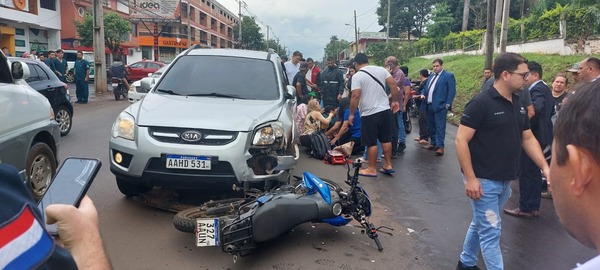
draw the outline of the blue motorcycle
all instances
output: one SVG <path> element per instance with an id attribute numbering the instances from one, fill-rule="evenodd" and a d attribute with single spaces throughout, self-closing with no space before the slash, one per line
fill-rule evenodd
<path id="1" fill-rule="evenodd" d="M 230 199 L 218 201 L 211 201 L 199 206 L 176 213 L 174 224 L 177 229 L 184 232 L 195 232 L 197 246 L 220 246 L 223 252 L 233 255 L 243 256 L 257 249 L 259 244 L 273 239 L 306 222 L 318 222 L 325 223 L 335 226 L 344 226 L 354 220 L 358 221 L 367 236 L 374 240 L 379 251 L 384 250 L 377 236 L 381 228 L 394 230 L 384 226 L 376 227 L 368 220 L 372 213 L 371 202 L 367 193 L 359 184 L 358 175 L 362 163 L 358 160 L 348 166 L 346 183 L 350 187 L 346 192 L 336 183 L 330 180 L 322 179 L 308 172 L 304 172 L 302 177 L 293 176 L 301 182 L 296 186 L 286 185 L 258 195 L 251 199 Z M 354 168 L 354 174 L 350 175 L 351 167 Z"/>

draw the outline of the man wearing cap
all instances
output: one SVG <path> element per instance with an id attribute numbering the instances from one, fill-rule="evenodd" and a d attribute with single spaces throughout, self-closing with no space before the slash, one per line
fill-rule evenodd
<path id="1" fill-rule="evenodd" d="M 292 85 L 296 88 L 297 93 L 296 97 L 298 105 L 302 103 L 307 104 L 308 100 L 308 96 L 310 92 L 307 85 L 306 74 L 308 70 L 308 65 L 306 62 L 303 62 L 299 63 L 299 73 L 298 71 L 293 79 Z"/>
<path id="2" fill-rule="evenodd" d="M 600 77 L 600 59 L 599 59 L 595 57 L 591 57 L 583 60 L 579 65 L 579 76 L 581 81 L 585 83 L 593 82 L 599 79 Z"/>
<path id="3" fill-rule="evenodd" d="M 579 67 L 580 63 L 576 63 L 571 66 L 571 67 L 566 70 L 568 72 L 572 75 L 574 83 L 575 84 L 579 83 L 580 82 L 579 71 Z"/>

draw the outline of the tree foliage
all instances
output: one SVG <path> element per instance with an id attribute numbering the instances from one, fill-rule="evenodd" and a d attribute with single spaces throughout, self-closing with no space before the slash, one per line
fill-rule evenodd
<path id="1" fill-rule="evenodd" d="M 431 17 L 431 8 L 436 1 L 437 0 L 406 1 L 396 0 L 391 1 L 390 18 L 390 37 L 402 38 L 406 38 L 410 40 L 412 36 L 420 37 L 424 30 L 425 24 Z M 386 28 L 388 8 L 388 0 L 380 0 L 380 5 L 377 10 L 378 19 L 378 23 Z"/>
<path id="2" fill-rule="evenodd" d="M 406 55 L 402 54 L 401 51 L 402 46 L 401 42 L 396 40 L 392 40 L 387 43 L 383 41 L 375 43 L 369 45 L 368 52 L 369 55 L 372 63 L 378 65 L 383 65 L 385 59 L 389 56 L 395 56 L 400 64 L 407 63 L 409 59 Z"/>
<path id="3" fill-rule="evenodd" d="M 287 55 L 287 52 L 284 46 L 280 43 L 279 39 L 269 39 L 267 43 L 267 47 L 273 49 L 277 54 L 281 56 L 283 55 Z"/>
<path id="4" fill-rule="evenodd" d="M 125 40 L 131 31 L 131 27 L 129 21 L 123 18 L 115 12 L 109 12 L 105 14 L 103 23 L 104 27 L 104 41 L 105 45 L 115 54 L 119 53 L 120 45 Z M 84 46 L 92 46 L 93 42 L 93 16 L 88 14 L 81 20 L 75 20 L 74 22 L 78 35 L 81 39 L 81 44 Z"/>
<path id="5" fill-rule="evenodd" d="M 432 19 L 433 23 L 427 27 L 428 29 L 428 37 L 436 38 L 439 37 L 439 38 L 447 36 L 452 30 L 458 20 L 452 15 L 448 4 L 444 3 L 436 4 L 434 11 L 433 9 L 433 14 Z"/>
<path id="6" fill-rule="evenodd" d="M 249 16 L 244 16 L 242 20 L 242 41 L 241 48 L 251 50 L 258 50 L 265 51 L 266 45 L 264 35 L 260 32 L 260 28 L 253 17 Z M 239 27 L 237 24 L 234 28 L 234 35 L 236 40 L 239 40 Z"/>
<path id="7" fill-rule="evenodd" d="M 329 43 L 326 45 L 325 49 L 325 53 L 327 57 L 332 57 L 332 58 L 337 61 L 342 60 L 344 59 L 339 59 L 339 54 L 341 51 L 350 47 L 350 42 L 343 39 L 339 39 L 338 37 L 334 35 L 330 39 Z"/>

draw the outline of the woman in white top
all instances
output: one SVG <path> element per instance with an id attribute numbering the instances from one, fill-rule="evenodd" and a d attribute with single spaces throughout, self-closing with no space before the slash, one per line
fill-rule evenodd
<path id="1" fill-rule="evenodd" d="M 320 130 L 321 124 L 328 125 L 335 114 L 335 109 L 330 112 L 327 118 L 323 117 L 319 103 L 317 99 L 311 99 L 308 103 L 308 111 L 306 115 L 304 126 L 304 130 L 300 136 L 300 141 L 301 145 L 310 148 L 311 144 L 310 135 L 314 132 Z"/>

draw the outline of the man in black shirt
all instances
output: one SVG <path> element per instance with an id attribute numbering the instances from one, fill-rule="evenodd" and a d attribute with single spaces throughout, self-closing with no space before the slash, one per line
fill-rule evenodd
<path id="1" fill-rule="evenodd" d="M 541 168 L 547 177 L 549 169 L 539 144 L 531 131 L 526 109 L 519 96 L 515 94 L 524 84 L 529 72 L 526 59 L 515 53 L 499 54 L 494 63 L 494 81 L 493 88 L 474 97 L 466 106 L 455 140 L 458 159 L 464 175 L 465 191 L 470 200 L 474 215 L 465 238 L 463 249 L 456 269 L 480 269 L 476 266 L 478 254 L 481 250 L 487 269 L 503 269 L 503 261 L 500 248 L 501 220 L 500 211 L 511 194 L 510 180 L 517 180 L 521 148 L 530 156 L 537 166 Z"/>

